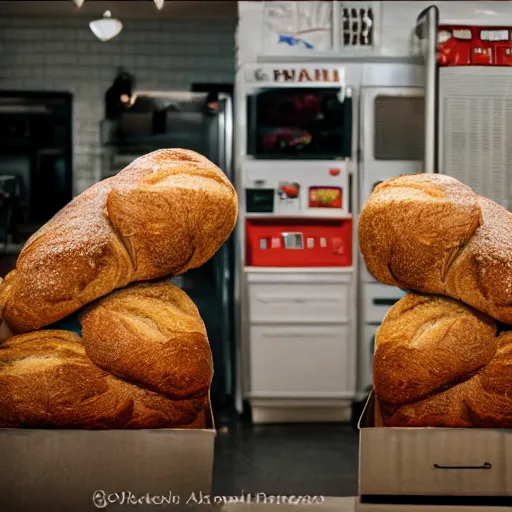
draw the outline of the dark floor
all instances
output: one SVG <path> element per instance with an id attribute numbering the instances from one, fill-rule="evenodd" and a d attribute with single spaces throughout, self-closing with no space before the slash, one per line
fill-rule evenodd
<path id="1" fill-rule="evenodd" d="M 223 376 L 222 351 L 226 349 L 222 339 L 220 304 L 211 298 L 215 296 L 211 280 L 202 268 L 196 273 L 187 276 L 184 287 L 196 304 L 206 324 L 215 363 L 216 374 L 212 388 L 212 396 L 218 434 L 216 439 L 213 490 L 213 495 L 238 496 L 242 494 L 292 495 L 353 496 L 357 494 L 358 432 L 350 425 L 283 425 L 253 426 L 247 421 L 241 421 L 231 408 L 217 402 Z"/>
<path id="2" fill-rule="evenodd" d="M 216 415 L 218 432 L 216 440 L 213 485 L 213 494 L 228 496 L 263 493 L 270 495 L 349 496 L 357 495 L 358 444 L 358 433 L 352 426 L 331 424 L 277 425 L 253 426 L 222 413 Z"/>

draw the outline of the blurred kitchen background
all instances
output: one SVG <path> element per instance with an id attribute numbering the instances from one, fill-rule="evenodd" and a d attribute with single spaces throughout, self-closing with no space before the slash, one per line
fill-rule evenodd
<path id="1" fill-rule="evenodd" d="M 357 216 L 376 184 L 399 174 L 434 171 L 450 174 L 508 209 L 512 206 L 511 143 L 512 13 L 509 2 L 412 1 L 310 2 L 277 1 L 49 0 L 0 1 L 0 276 L 12 270 L 25 241 L 66 203 L 93 184 L 115 174 L 139 156 L 159 148 L 182 147 L 198 151 L 217 163 L 237 187 L 240 200 L 239 228 L 212 260 L 201 268 L 174 279 L 195 301 L 207 327 L 215 364 L 212 400 L 217 429 L 214 490 L 219 495 L 250 493 L 341 496 L 357 494 L 357 420 L 370 390 L 375 333 L 388 310 L 404 292 L 376 282 L 363 265 L 357 245 Z"/>
<path id="2" fill-rule="evenodd" d="M 0 276 L 14 267 L 18 252 L 29 236 L 75 196 L 96 182 L 114 174 L 138 156 L 163 147 L 186 147 L 204 154 L 217 163 L 229 174 L 231 170 L 231 133 L 231 100 L 234 76 L 234 35 L 237 17 L 237 2 L 170 2 L 160 11 L 150 1 L 87 1 L 79 10 L 73 1 L 2 1 L 0 8 Z M 230 328 L 226 303 L 229 298 L 223 291 L 225 267 L 230 264 L 232 244 L 228 244 L 210 263 L 178 282 L 193 296 L 208 326 L 216 361 L 215 395 L 221 401 L 229 390 L 229 351 L 220 346 L 221 340 L 230 343 Z M 103 43 L 91 30 L 89 22 L 102 17 L 110 8 L 123 23 L 122 36 Z M 139 94 L 128 114 L 120 98 L 132 99 L 136 90 Z M 160 91 L 146 95 L 142 91 Z"/>

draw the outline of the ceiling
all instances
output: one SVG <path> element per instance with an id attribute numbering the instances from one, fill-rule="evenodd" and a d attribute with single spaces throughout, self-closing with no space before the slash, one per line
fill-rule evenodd
<path id="1" fill-rule="evenodd" d="M 99 17 L 105 10 L 111 10 L 114 15 L 122 19 L 199 19 L 217 20 L 224 19 L 236 20 L 237 14 L 237 1 L 218 1 L 214 0 L 192 1 L 167 1 L 162 10 L 157 10 L 153 0 L 86 0 L 81 8 L 77 9 L 72 0 L 12 0 L 10 1 L 0 1 L 0 17 L 56 17 L 92 18 Z"/>

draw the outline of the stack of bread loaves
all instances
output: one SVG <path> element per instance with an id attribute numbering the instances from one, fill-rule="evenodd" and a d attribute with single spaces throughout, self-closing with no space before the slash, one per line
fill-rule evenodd
<path id="1" fill-rule="evenodd" d="M 395 178 L 378 185 L 363 208 L 359 222 L 359 243 L 368 270 L 379 282 L 399 287 L 410 292 L 390 309 L 376 335 L 373 377 L 377 409 L 377 424 L 383 426 L 512 428 L 512 332 L 505 329 L 512 324 L 512 214 L 492 201 L 478 196 L 469 188 L 451 177 L 435 174 L 419 174 Z"/>
<path id="2" fill-rule="evenodd" d="M 201 155 L 181 148 L 153 152 L 136 160 L 116 176 L 95 185 L 74 199 L 29 240 L 19 256 L 15 270 L 2 282 L 0 293 L 0 311 L 3 320 L 0 349 L 0 427 L 51 428 L 204 428 L 209 390 L 213 376 L 212 357 L 204 324 L 194 304 L 184 292 L 163 278 L 178 275 L 201 265 L 212 257 L 234 229 L 238 210 L 236 193 L 223 172 Z M 42 329 L 78 311 L 83 336 L 64 330 Z"/>

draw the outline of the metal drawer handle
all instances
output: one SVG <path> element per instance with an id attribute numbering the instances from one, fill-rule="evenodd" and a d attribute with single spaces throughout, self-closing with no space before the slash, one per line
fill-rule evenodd
<path id="1" fill-rule="evenodd" d="M 436 469 L 459 469 L 484 470 L 491 469 L 493 464 L 486 462 L 483 465 L 479 466 L 445 466 L 437 464 L 432 465 Z"/>

